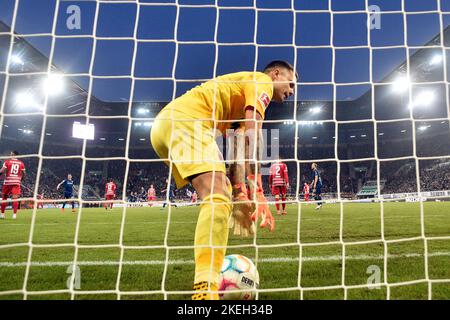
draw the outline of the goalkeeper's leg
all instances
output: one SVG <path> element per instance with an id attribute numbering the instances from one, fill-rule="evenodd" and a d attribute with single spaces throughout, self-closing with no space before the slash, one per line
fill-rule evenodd
<path id="1" fill-rule="evenodd" d="M 192 180 L 192 185 L 196 190 L 202 202 L 195 233 L 195 271 L 194 290 L 200 291 L 192 296 L 192 300 L 218 299 L 218 293 L 217 293 L 221 268 L 225 254 L 228 240 L 228 221 L 232 210 L 231 197 L 231 185 L 226 175 L 222 172 L 207 172 L 195 176 Z M 208 294 L 206 291 L 212 291 Z"/>
<path id="2" fill-rule="evenodd" d="M 179 189 L 189 182 L 191 182 L 202 202 L 195 233 L 195 290 L 200 292 L 193 295 L 192 299 L 218 299 L 217 292 L 220 272 L 228 239 L 228 221 L 232 210 L 231 201 L 231 185 L 226 176 L 226 170 L 221 153 L 214 138 L 214 134 L 209 121 L 204 121 L 191 117 L 186 122 L 187 115 L 166 107 L 159 113 L 154 122 L 151 132 L 151 141 L 153 148 L 161 159 L 178 160 L 173 162 L 166 161 L 167 165 L 172 168 L 172 174 Z M 194 164 L 192 160 L 204 160 Z"/>

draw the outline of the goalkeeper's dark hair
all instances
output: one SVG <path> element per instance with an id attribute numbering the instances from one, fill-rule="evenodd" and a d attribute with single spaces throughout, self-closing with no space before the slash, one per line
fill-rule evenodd
<path id="1" fill-rule="evenodd" d="M 11 151 L 11 153 L 15 156 L 19 155 L 19 152 L 15 150 Z"/>
<path id="2" fill-rule="evenodd" d="M 284 68 L 295 73 L 296 78 L 298 79 L 298 75 L 297 71 L 295 71 L 293 66 L 288 62 L 283 60 L 274 60 L 267 64 L 263 71 L 265 73 L 267 73 L 271 71 L 272 69 L 277 68 Z"/>

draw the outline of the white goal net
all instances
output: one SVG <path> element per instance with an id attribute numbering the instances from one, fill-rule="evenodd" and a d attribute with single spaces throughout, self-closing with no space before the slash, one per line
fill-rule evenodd
<path id="1" fill-rule="evenodd" d="M 450 299 L 450 117 L 447 56 L 450 43 L 450 2 L 442 0 L 350 0 L 148 0 L 86 1 L 52 0 L 0 0 L 0 143 L 2 162 L 8 159 L 10 151 L 17 150 L 26 167 L 17 219 L 11 220 L 11 199 L 7 198 L 6 219 L 0 221 L 0 299 L 95 299 L 178 299 L 191 297 L 194 272 L 193 240 L 199 207 L 192 200 L 192 185 L 173 192 L 172 167 L 158 157 L 150 144 L 150 132 L 156 115 L 170 101 L 199 84 L 220 75 L 241 71 L 260 71 L 272 60 L 287 60 L 300 73 L 293 98 L 269 105 L 263 125 L 266 146 L 262 167 L 264 188 L 277 224 L 274 233 L 260 228 L 253 238 L 230 236 L 226 254 L 242 254 L 252 259 L 260 272 L 257 299 Z M 275 200 L 268 184 L 268 168 L 279 157 L 287 165 L 290 185 L 286 201 L 287 215 L 275 215 Z M 311 164 L 316 162 L 323 182 L 322 199 L 305 200 L 303 186 L 313 180 Z M 55 187 L 70 174 L 74 177 L 74 195 L 66 199 L 62 190 Z M 118 187 L 113 201 L 105 200 L 105 184 L 111 179 Z M 155 190 L 155 198 L 148 197 L 151 184 Z"/>

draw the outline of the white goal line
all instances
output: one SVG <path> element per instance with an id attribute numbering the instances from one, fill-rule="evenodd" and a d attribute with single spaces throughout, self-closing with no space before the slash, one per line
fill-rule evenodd
<path id="1" fill-rule="evenodd" d="M 124 265 L 138 266 L 159 265 L 165 265 L 166 263 L 170 265 L 187 265 L 194 264 L 194 260 L 186 260 L 181 259 L 177 260 L 168 260 L 167 262 L 164 260 L 144 260 L 124 261 L 120 262 L 115 260 L 83 261 L 77 261 L 76 266 L 117 266 L 121 264 Z M 322 256 L 302 257 L 301 262 L 317 262 L 342 261 L 342 255 L 331 255 L 329 256 Z M 73 265 L 73 261 L 51 261 L 47 262 L 31 262 L 30 267 L 61 267 Z M 257 260 L 258 263 L 283 263 L 298 262 L 300 258 L 278 257 L 272 258 L 262 258 Z M 346 256 L 344 260 L 384 260 L 384 255 L 365 255 L 354 255 Z M 387 256 L 388 259 L 411 258 L 420 258 L 425 255 L 418 253 L 405 253 L 403 254 L 392 254 Z M 27 262 L 0 262 L 0 267 L 23 267 L 27 266 Z M 450 257 L 450 251 L 442 252 L 429 253 L 427 257 Z"/>

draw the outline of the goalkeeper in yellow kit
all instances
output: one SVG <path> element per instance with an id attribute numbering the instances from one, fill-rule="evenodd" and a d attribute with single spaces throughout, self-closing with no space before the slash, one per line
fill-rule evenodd
<path id="1" fill-rule="evenodd" d="M 202 201 L 195 233 L 194 248 L 195 258 L 194 300 L 211 299 L 218 299 L 218 285 L 221 267 L 225 253 L 228 240 L 228 222 L 234 222 L 234 233 L 246 236 L 254 233 L 254 221 L 261 219 L 260 227 L 268 226 L 271 231 L 275 228 L 274 220 L 264 195 L 258 161 L 263 142 L 261 129 L 266 109 L 271 101 L 282 102 L 294 93 L 297 74 L 289 63 L 282 61 L 271 61 L 262 72 L 241 72 L 224 75 L 199 85 L 171 102 L 156 116 L 151 132 L 151 142 L 158 155 L 169 166 L 178 188 L 190 182 L 197 192 Z M 214 138 L 229 131 L 232 126 L 236 127 L 236 123 L 240 124 L 233 132 L 235 140 L 233 157 L 235 161 L 231 164 L 228 178 L 224 160 Z M 246 175 L 249 188 L 248 195 L 245 179 Z"/>

